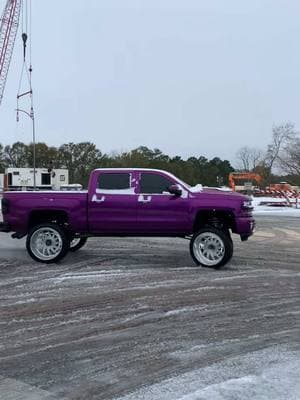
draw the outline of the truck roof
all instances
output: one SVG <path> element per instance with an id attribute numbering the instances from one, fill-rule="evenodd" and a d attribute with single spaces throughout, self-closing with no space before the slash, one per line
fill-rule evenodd
<path id="1" fill-rule="evenodd" d="M 131 168 L 125 167 L 127 168 L 121 167 L 106 167 L 102 168 L 98 168 L 93 171 L 110 170 L 116 170 L 133 171 L 147 171 L 160 172 L 172 175 L 172 174 L 164 170 L 159 169 L 147 168 Z"/>
<path id="2" fill-rule="evenodd" d="M 142 171 L 149 172 L 157 172 L 162 173 L 172 178 L 176 181 L 183 185 L 186 188 L 191 187 L 187 183 L 183 181 L 171 173 L 167 171 L 159 169 L 147 168 L 125 168 L 121 167 L 117 168 L 113 167 L 114 168 L 109 168 L 105 167 L 107 168 L 98 168 L 93 171 L 129 171 L 127 172 L 134 171 L 138 171 L 144 172 Z"/>

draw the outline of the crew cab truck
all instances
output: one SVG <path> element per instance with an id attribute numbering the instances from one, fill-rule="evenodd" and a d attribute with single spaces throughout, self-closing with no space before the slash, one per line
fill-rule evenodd
<path id="1" fill-rule="evenodd" d="M 243 242 L 252 235 L 255 224 L 252 214 L 252 206 L 250 198 L 233 192 L 215 188 L 204 188 L 200 185 L 192 187 L 166 171 L 151 169 L 106 169 L 102 168 L 92 171 L 87 191 L 61 192 L 4 192 L 2 203 L 3 221 L 0 226 L 1 232 L 12 232 L 12 238 L 21 238 L 27 236 L 26 246 L 29 254 L 34 260 L 45 263 L 59 262 L 69 251 L 76 251 L 86 243 L 88 237 L 110 236 L 155 237 L 178 237 L 190 239 L 190 254 L 197 265 L 216 268 L 223 266 L 229 261 L 233 253 L 233 244 L 230 233 L 239 234 Z"/>

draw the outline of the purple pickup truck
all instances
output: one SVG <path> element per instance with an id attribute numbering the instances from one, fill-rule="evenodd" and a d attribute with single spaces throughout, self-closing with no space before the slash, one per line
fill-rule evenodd
<path id="1" fill-rule="evenodd" d="M 13 233 L 12 238 L 20 238 L 27 236 L 26 246 L 29 254 L 34 260 L 45 263 L 57 262 L 65 256 L 68 251 L 76 251 L 86 243 L 88 237 L 107 236 L 133 236 L 138 237 L 153 236 L 190 238 L 190 253 L 197 265 L 216 268 L 223 266 L 229 261 L 233 253 L 233 245 L 230 232 L 239 234 L 243 241 L 253 234 L 255 224 L 252 214 L 251 198 L 233 192 L 215 188 L 206 188 L 199 185 L 192 187 L 166 171 L 151 169 L 111 169 L 96 169 L 91 173 L 88 190 L 79 192 L 61 192 L 47 191 L 33 192 L 5 192 L 2 201 L 3 221 L 0 225 L 0 231 Z"/>

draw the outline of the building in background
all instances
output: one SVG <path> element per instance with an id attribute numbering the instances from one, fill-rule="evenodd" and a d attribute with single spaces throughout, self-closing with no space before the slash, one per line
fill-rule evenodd
<path id="1" fill-rule="evenodd" d="M 48 168 L 36 168 L 36 188 L 39 190 L 60 190 L 61 186 L 69 185 L 69 174 L 67 169 L 53 169 L 49 172 Z M 34 172 L 33 168 L 7 168 L 5 172 L 3 185 L 5 190 L 32 190 L 34 187 Z"/>

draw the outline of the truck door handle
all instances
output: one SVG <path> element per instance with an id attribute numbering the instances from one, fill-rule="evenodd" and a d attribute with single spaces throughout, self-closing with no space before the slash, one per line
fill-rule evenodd
<path id="1" fill-rule="evenodd" d="M 151 202 L 152 198 L 152 196 L 146 196 L 140 195 L 138 198 L 138 202 L 147 203 Z"/>
<path id="2" fill-rule="evenodd" d="M 92 201 L 92 202 L 101 203 L 105 201 L 105 196 L 102 196 L 99 200 L 96 194 L 94 196 L 93 194 Z"/>

